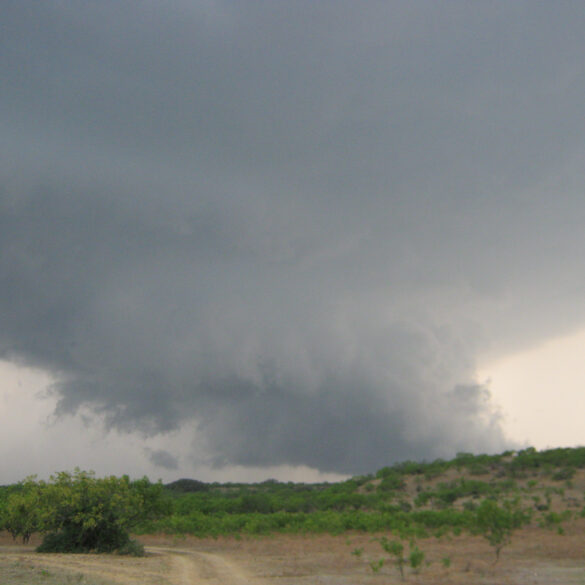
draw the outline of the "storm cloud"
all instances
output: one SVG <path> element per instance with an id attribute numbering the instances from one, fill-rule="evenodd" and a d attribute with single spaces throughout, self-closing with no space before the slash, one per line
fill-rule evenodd
<path id="1" fill-rule="evenodd" d="M 167 451 L 161 449 L 153 450 L 148 448 L 144 450 L 146 454 L 150 460 L 155 466 L 163 468 L 169 470 L 175 470 L 179 468 L 179 463 L 177 458 L 172 454 Z"/>
<path id="2" fill-rule="evenodd" d="M 585 323 L 584 136 L 583 7 L 577 3 L 294 2 L 99 2 L 34 3 L 20 0 L 1 4 L 0 30 L 0 347 L 1 357 L 53 372 L 59 415 L 89 409 L 116 430 L 150 435 L 192 425 L 200 438 L 192 455 L 218 466 L 307 465 L 321 470 L 351 473 L 370 471 L 397 459 L 445 457 L 459 451 L 493 451 L 507 447 L 497 406 L 476 378 L 477 358 L 580 327 Z M 154 450 L 148 456 L 161 466 L 177 467 L 172 453 Z"/>

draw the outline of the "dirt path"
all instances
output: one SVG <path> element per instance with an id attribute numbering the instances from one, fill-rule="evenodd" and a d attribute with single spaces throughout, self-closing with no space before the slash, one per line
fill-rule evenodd
<path id="1" fill-rule="evenodd" d="M 170 581 L 172 585 L 251 585 L 267 582 L 264 580 L 260 580 L 247 573 L 244 569 L 223 556 L 212 553 L 189 550 L 154 547 L 149 547 L 147 551 L 169 557 L 171 561 L 171 568 Z"/>
<path id="2" fill-rule="evenodd" d="M 184 549 L 157 547 L 147 547 L 147 557 L 135 558 L 112 555 L 60 554 L 42 554 L 33 552 L 32 547 L 0 546 L 0 583 L 2 583 L 2 564 L 24 564 L 38 570 L 59 571 L 80 578 L 81 574 L 99 583 L 103 582 L 122 585 L 270 585 L 265 579 L 257 578 L 223 554 Z"/>

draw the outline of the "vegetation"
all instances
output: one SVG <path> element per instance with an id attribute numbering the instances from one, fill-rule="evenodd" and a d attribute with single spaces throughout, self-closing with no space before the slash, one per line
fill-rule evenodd
<path id="1" fill-rule="evenodd" d="M 157 532 L 211 536 L 227 534 L 312 533 L 341 533 L 349 531 L 383 534 L 409 540 L 465 531 L 483 535 L 494 548 L 497 560 L 516 529 L 526 522 L 562 533 L 563 524 L 578 516 L 585 516 L 585 448 L 538 451 L 530 449 L 498 455 L 476 455 L 461 453 L 450 461 L 416 462 L 408 461 L 382 468 L 375 474 L 356 477 L 337 483 L 303 484 L 270 480 L 256 484 L 227 483 L 223 484 L 184 479 L 165 486 L 147 480 L 130 481 L 128 477 L 98 479 L 89 472 L 59 473 L 46 482 L 30 478 L 16 485 L 0 487 L 0 527 L 26 542 L 34 531 L 45 535 L 41 550 L 141 552 L 128 535 Z M 404 563 L 424 562 L 421 549 L 413 549 Z"/>
<path id="2" fill-rule="evenodd" d="M 34 484 L 33 479 L 28 479 L 21 483 L 21 489 L 14 491 L 9 494 L 3 507 L 1 516 L 3 528 L 11 534 L 15 541 L 20 536 L 23 543 L 28 543 L 31 536 L 35 531 L 39 530 L 40 522 L 40 510 L 39 493 Z"/>
<path id="3" fill-rule="evenodd" d="M 395 565 L 398 569 L 403 581 L 404 579 L 404 566 L 407 560 L 404 556 L 404 544 L 398 540 L 390 540 L 384 536 L 379 539 L 380 544 L 385 552 L 392 558 Z"/>
<path id="4" fill-rule="evenodd" d="M 308 533 L 329 532 L 334 534 L 353 530 L 371 533 L 408 530 L 414 535 L 473 529 L 478 520 L 477 509 L 486 498 L 502 503 L 520 498 L 519 507 L 542 512 L 549 510 L 551 498 L 560 498 L 560 492 L 552 493 L 541 488 L 541 479 L 547 478 L 558 483 L 560 477 L 572 479 L 577 469 L 585 468 L 585 448 L 538 451 L 532 449 L 495 455 L 476 455 L 461 453 L 451 461 L 439 460 L 429 463 L 408 461 L 381 469 L 374 475 L 355 477 L 341 483 L 303 484 L 283 483 L 272 480 L 258 484 L 207 484 L 190 480 L 179 480 L 166 488 L 172 496 L 172 513 L 155 521 L 141 523 L 138 530 L 145 532 L 187 533 L 202 536 L 216 536 L 222 534 Z"/>
<path id="5" fill-rule="evenodd" d="M 503 506 L 499 506 L 495 500 L 487 499 L 482 502 L 477 511 L 476 529 L 489 543 L 494 548 L 496 556 L 495 564 L 498 562 L 502 548 L 511 542 L 511 538 L 513 531 L 519 528 L 528 521 L 528 516 L 524 513 L 513 503 L 508 502 Z"/>
<path id="6" fill-rule="evenodd" d="M 43 543 L 37 548 L 41 552 L 116 552 L 130 554 L 139 554 L 143 552 L 139 544 L 130 539 L 129 531 L 140 522 L 164 514 L 170 510 L 165 507 L 162 484 L 150 484 L 147 479 L 131 482 L 127 476 L 121 478 L 111 477 L 96 479 L 92 473 L 77 470 L 72 474 L 63 471 L 52 477 L 48 483 L 30 478 L 19 484 L 17 489 L 8 494 L 3 506 L 2 523 L 15 539 L 19 536 L 26 543 L 33 531 L 44 533 Z"/>

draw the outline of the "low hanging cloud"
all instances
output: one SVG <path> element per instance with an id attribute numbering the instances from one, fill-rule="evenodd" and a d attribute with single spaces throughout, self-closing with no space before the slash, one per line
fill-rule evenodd
<path id="1" fill-rule="evenodd" d="M 583 38 L 570 6 L 460 5 L 446 9 L 429 3 L 358 6 L 352 2 L 282 4 L 213 2 L 176 3 L 172 8 L 133 2 L 111 4 L 6 2 L 0 10 L 2 59 L 0 195 L 0 349 L 2 357 L 44 368 L 58 377 L 53 389 L 61 415 L 89 407 L 116 429 L 153 435 L 193 424 L 200 438 L 193 455 L 216 466 L 308 465 L 324 471 L 365 472 L 397 459 L 445 457 L 459 451 L 499 450 L 507 446 L 498 409 L 474 376 L 478 357 L 489 350 L 493 355 L 584 323 L 583 230 Z M 171 469 L 179 465 L 172 453 L 154 450 L 147 455 L 155 464 Z"/>
<path id="2" fill-rule="evenodd" d="M 177 457 L 165 450 L 161 449 L 145 449 L 145 453 L 150 461 L 156 466 L 168 470 L 175 470 L 179 469 L 179 461 Z"/>

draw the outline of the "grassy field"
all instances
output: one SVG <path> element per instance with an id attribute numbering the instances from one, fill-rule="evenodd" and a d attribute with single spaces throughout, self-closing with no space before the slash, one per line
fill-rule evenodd
<path id="1" fill-rule="evenodd" d="M 0 554 L 0 583 L 3 585 L 110 585 L 114 582 L 99 579 L 86 575 L 82 572 L 75 572 L 64 569 L 57 569 L 47 568 L 35 561 L 30 560 L 26 554 L 16 556 L 9 554 Z"/>

